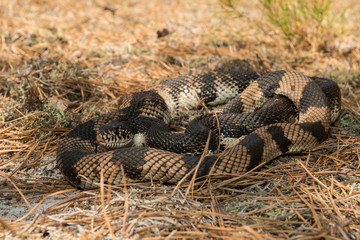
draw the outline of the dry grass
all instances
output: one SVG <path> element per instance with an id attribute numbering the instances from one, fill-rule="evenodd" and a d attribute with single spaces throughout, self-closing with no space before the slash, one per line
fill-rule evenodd
<path id="1" fill-rule="evenodd" d="M 206 238 L 243 239 L 360 239 L 360 89 L 360 52 L 358 23 L 360 19 L 357 0 L 335 1 L 328 11 L 336 11 L 346 6 L 345 23 L 346 30 L 339 36 L 322 36 L 321 41 L 327 40 L 326 49 L 311 49 L 287 41 L 263 16 L 259 3 L 241 0 L 238 11 L 244 16 L 239 18 L 225 12 L 216 1 L 124 1 L 16 0 L 10 1 L 0 0 L 0 203 L 0 237 L 5 238 L 98 239 L 107 238 L 176 239 L 180 238 L 193 239 Z M 176 186 L 168 186 L 157 183 L 124 184 L 117 186 L 102 185 L 99 190 L 79 191 L 70 187 L 55 168 L 54 155 L 57 141 L 74 126 L 101 113 L 116 108 L 115 102 L 122 93 L 139 90 L 166 77 L 216 68 L 254 68 L 258 70 L 293 69 L 312 75 L 333 77 L 342 88 L 344 113 L 338 129 L 334 128 L 330 139 L 317 148 L 299 155 L 281 157 L 260 169 L 243 175 L 215 176 L 193 184 L 183 183 Z M 158 38 L 157 30 L 165 36 Z"/>

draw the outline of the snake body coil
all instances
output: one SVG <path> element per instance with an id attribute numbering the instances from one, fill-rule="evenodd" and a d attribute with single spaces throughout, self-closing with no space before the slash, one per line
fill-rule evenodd
<path id="1" fill-rule="evenodd" d="M 123 181 L 122 167 L 128 181 L 160 181 L 170 183 L 177 183 L 198 165 L 196 176 L 200 177 L 211 173 L 239 173 L 248 171 L 263 162 L 273 159 L 282 154 L 303 152 L 327 139 L 330 124 L 337 119 L 340 109 L 340 92 L 338 86 L 331 80 L 313 77 L 307 77 L 300 73 L 288 71 L 276 71 L 259 76 L 256 72 L 214 72 L 184 76 L 164 81 L 152 89 L 123 96 L 119 102 L 119 110 L 99 117 L 78 126 L 60 141 L 57 152 L 57 164 L 68 181 L 74 186 L 84 189 L 96 187 L 102 173 L 104 182 L 117 185 Z M 185 111 L 199 107 L 199 101 L 209 107 L 225 104 L 211 113 L 202 115 L 191 121 L 185 132 L 180 134 L 171 132 L 167 125 L 173 118 Z M 206 156 L 199 164 L 200 156 L 185 154 L 191 151 L 199 153 L 203 150 L 209 136 L 209 148 L 214 151 L 220 147 L 218 138 L 238 138 L 245 134 L 235 144 L 216 155 Z M 104 147 L 111 150 L 103 152 L 102 141 L 113 142 Z M 145 139 L 138 137 L 146 135 Z M 116 143 L 114 143 L 114 131 Z"/>

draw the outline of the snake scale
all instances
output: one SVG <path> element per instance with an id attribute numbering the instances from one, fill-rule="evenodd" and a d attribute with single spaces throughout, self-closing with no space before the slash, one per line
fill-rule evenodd
<path id="1" fill-rule="evenodd" d="M 67 134 L 59 143 L 57 153 L 57 164 L 67 180 L 74 186 L 81 189 L 97 188 L 101 175 L 107 184 L 121 184 L 125 174 L 126 181 L 158 181 L 166 183 L 177 183 L 186 176 L 191 177 L 195 173 L 198 178 L 209 174 L 240 173 L 248 171 L 263 162 L 271 160 L 283 154 L 298 153 L 309 149 L 327 139 L 329 127 L 338 117 L 341 104 L 340 91 L 336 83 L 331 80 L 309 76 L 293 71 L 276 71 L 263 74 L 247 71 L 235 72 L 210 72 L 183 76 L 165 80 L 156 86 L 142 91 L 125 95 L 120 98 L 118 110 L 104 115 L 79 125 Z M 199 105 L 206 106 L 214 111 L 196 117 L 190 122 L 184 133 L 174 133 L 168 126 L 172 119 L 189 110 L 199 108 Z M 236 140 L 232 144 L 225 147 L 219 142 L 219 138 Z M 215 154 L 209 154 L 201 158 L 201 153 L 205 148 L 205 144 Z M 196 171 L 190 172 L 196 167 Z"/>

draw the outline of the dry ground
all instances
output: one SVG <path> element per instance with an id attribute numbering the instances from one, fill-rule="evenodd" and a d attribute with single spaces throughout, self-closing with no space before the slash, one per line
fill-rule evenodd
<path id="1" fill-rule="evenodd" d="M 0 236 L 4 239 L 14 238 L 85 239 L 119 238 L 138 239 L 214 238 L 247 239 L 360 239 L 360 96 L 360 49 L 359 36 L 360 8 L 356 0 L 332 1 L 331 14 L 346 8 L 341 34 L 323 35 L 306 44 L 296 43 L 285 39 L 279 30 L 269 23 L 257 1 L 241 1 L 238 9 L 245 17 L 239 18 L 221 7 L 218 1 L 102 0 L 87 1 L 55 0 L 0 0 Z M 314 149 L 299 155 L 280 157 L 257 171 L 232 176 L 214 177 L 190 187 L 185 183 L 178 186 L 168 186 L 157 183 L 140 183 L 135 185 L 105 186 L 98 190 L 79 191 L 69 186 L 55 167 L 54 156 L 57 141 L 73 127 L 99 114 L 114 109 L 116 101 L 121 94 L 136 91 L 167 77 L 216 69 L 252 69 L 259 70 L 294 69 L 310 75 L 330 77 L 338 82 L 342 90 L 344 111 L 338 127 L 334 127 L 329 140 Z"/>

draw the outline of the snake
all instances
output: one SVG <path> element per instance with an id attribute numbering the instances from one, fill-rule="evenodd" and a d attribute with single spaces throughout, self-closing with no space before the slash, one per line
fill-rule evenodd
<path id="1" fill-rule="evenodd" d="M 163 80 L 158 85 L 146 88 L 142 91 L 126 94 L 120 97 L 116 111 L 107 113 L 77 126 L 59 141 L 56 156 L 57 166 L 70 184 L 78 189 L 88 189 L 97 188 L 100 183 L 119 185 L 125 181 L 131 182 L 157 181 L 169 184 L 176 184 L 184 179 L 199 178 L 213 174 L 244 173 L 283 154 L 294 154 L 309 150 L 327 139 L 330 125 L 336 121 L 341 109 L 341 96 L 339 86 L 333 80 L 316 77 L 309 77 L 301 72 L 280 70 L 266 73 L 260 73 L 253 71 L 233 71 L 223 72 L 213 71 L 176 77 Z M 174 132 L 169 126 L 174 119 L 194 109 L 201 111 L 200 115 L 193 118 L 183 132 Z M 231 139 L 231 144 L 222 144 L 219 139 Z"/>

